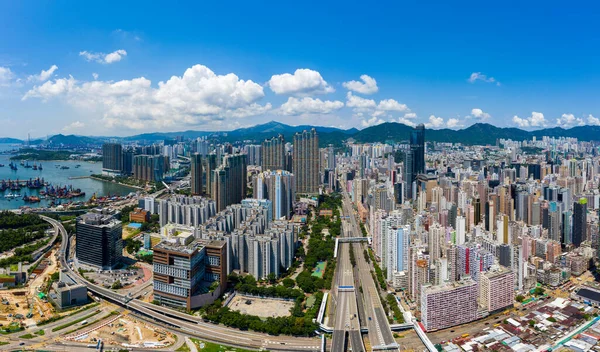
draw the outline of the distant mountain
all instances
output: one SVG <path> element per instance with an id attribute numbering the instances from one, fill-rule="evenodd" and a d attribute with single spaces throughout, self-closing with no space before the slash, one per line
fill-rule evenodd
<path id="1" fill-rule="evenodd" d="M 206 136 L 222 141 L 234 142 L 244 140 L 259 143 L 263 140 L 282 134 L 286 141 L 292 142 L 294 133 L 315 128 L 319 134 L 319 143 L 322 147 L 331 144 L 339 147 L 347 138 L 352 138 L 358 142 L 370 143 L 392 141 L 397 142 L 408 141 L 413 128 L 404 124 L 392 122 L 385 123 L 359 130 L 355 128 L 345 130 L 332 127 L 303 125 L 293 126 L 274 121 L 263 124 L 229 131 L 214 132 L 204 131 L 160 132 L 139 134 L 127 137 L 92 137 L 56 134 L 47 140 L 35 140 L 30 143 L 51 146 L 77 147 L 84 146 L 96 146 L 110 140 L 130 142 L 152 143 L 181 136 L 185 139 L 193 139 Z M 600 141 L 600 126 L 580 126 L 567 129 L 557 127 L 533 131 L 527 131 L 516 128 L 503 128 L 484 123 L 477 123 L 464 129 L 459 130 L 445 129 L 426 129 L 425 135 L 426 141 L 461 143 L 468 145 L 494 145 L 497 139 L 526 140 L 535 137 L 540 138 L 544 136 L 555 137 L 573 137 L 583 141 Z M 11 138 L 0 138 L 0 143 L 24 143 L 22 140 Z"/>
<path id="2" fill-rule="evenodd" d="M 600 126 L 581 126 L 565 129 L 559 127 L 544 129 L 533 131 L 527 131 L 516 128 L 501 128 L 485 123 L 477 123 L 462 130 L 440 129 L 426 129 L 425 134 L 426 141 L 448 142 L 453 143 L 460 143 L 468 145 L 491 145 L 495 144 L 497 139 L 525 140 L 535 137 L 540 138 L 544 136 L 555 137 L 572 137 L 584 141 L 600 141 Z M 384 142 L 390 140 L 398 142 L 408 140 L 413 127 L 398 123 L 384 123 L 379 125 L 366 128 L 358 132 L 352 136 L 357 142 Z"/>
<path id="3" fill-rule="evenodd" d="M 98 145 L 103 143 L 103 139 L 96 137 L 89 137 L 73 135 L 67 135 L 59 134 L 51 137 L 41 143 L 47 146 L 69 146 L 74 147 L 81 146 Z"/>
<path id="4" fill-rule="evenodd" d="M 4 137 L 6 138 L 0 138 L 0 144 L 19 144 L 23 143 L 23 141 L 19 139 Z"/>

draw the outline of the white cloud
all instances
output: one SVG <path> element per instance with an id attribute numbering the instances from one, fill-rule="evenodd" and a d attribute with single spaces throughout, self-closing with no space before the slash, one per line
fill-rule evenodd
<path id="1" fill-rule="evenodd" d="M 363 127 L 369 127 L 373 126 L 378 125 L 385 122 L 383 119 L 380 119 L 376 117 L 371 117 L 371 118 L 367 120 L 367 119 L 362 120 L 361 123 Z"/>
<path id="2" fill-rule="evenodd" d="M 396 101 L 397 100 L 391 99 L 386 99 L 380 101 L 377 107 L 378 110 L 385 111 L 398 111 L 402 112 L 407 111 L 409 110 L 406 104 L 401 104 Z"/>
<path id="3" fill-rule="evenodd" d="M 496 83 L 496 85 L 500 86 L 501 84 L 493 77 L 488 77 L 487 75 L 483 74 L 480 72 L 473 72 L 470 76 L 467 82 L 474 83 L 479 80 L 484 82 L 491 83 Z"/>
<path id="4" fill-rule="evenodd" d="M 370 99 L 368 99 L 353 95 L 352 92 L 348 92 L 347 95 L 347 99 L 346 106 L 353 108 L 362 109 L 374 109 L 377 105 L 377 104 L 374 100 Z"/>
<path id="5" fill-rule="evenodd" d="M 526 118 L 521 118 L 515 115 L 512 120 L 517 126 L 522 128 L 531 127 L 542 127 L 546 126 L 546 121 L 544 116 L 543 113 L 537 112 L 534 111 L 530 117 Z"/>
<path id="6" fill-rule="evenodd" d="M 528 120 L 524 118 L 521 118 L 515 115 L 512 120 L 518 127 L 522 128 L 529 127 L 529 125 L 530 125 Z"/>
<path id="7" fill-rule="evenodd" d="M 597 118 L 590 114 L 587 119 L 588 123 L 591 125 L 600 126 L 600 118 Z"/>
<path id="8" fill-rule="evenodd" d="M 344 105 L 344 103 L 340 101 L 323 101 L 319 99 L 314 99 L 309 97 L 305 97 L 300 99 L 293 97 L 289 97 L 287 102 L 284 103 L 280 108 L 280 112 L 284 115 L 320 114 L 328 114 L 333 111 L 341 109 Z"/>
<path id="9" fill-rule="evenodd" d="M 5 87 L 10 85 L 11 81 L 14 77 L 14 75 L 10 68 L 0 66 L 0 87 Z"/>
<path id="10" fill-rule="evenodd" d="M 557 126 L 564 127 L 564 128 L 571 127 L 577 125 L 582 126 L 585 124 L 583 119 L 581 118 L 577 118 L 572 114 L 566 114 L 566 113 L 556 120 L 556 122 Z"/>
<path id="11" fill-rule="evenodd" d="M 187 69 L 182 76 L 172 76 L 167 82 L 159 82 L 157 87 L 152 87 L 151 81 L 143 77 L 119 81 L 99 81 L 81 82 L 72 77 L 58 79 L 36 86 L 26 93 L 22 99 L 39 98 L 45 101 L 57 97 L 64 99 L 69 105 L 102 115 L 104 125 L 110 128 L 123 127 L 133 129 L 161 128 L 185 125 L 194 126 L 210 123 L 216 124 L 227 118 L 240 118 L 262 114 L 271 109 L 271 104 L 261 105 L 257 103 L 264 95 L 263 87 L 255 82 L 240 80 L 236 74 L 217 75 L 204 65 L 196 65 Z"/>
<path id="12" fill-rule="evenodd" d="M 57 65 L 53 65 L 47 70 L 43 70 L 37 75 L 32 75 L 28 76 L 27 81 L 30 82 L 38 81 L 39 82 L 43 82 L 47 80 L 52 77 L 55 71 L 59 69 Z"/>
<path id="13" fill-rule="evenodd" d="M 83 129 L 85 126 L 84 122 L 76 121 L 68 125 L 63 128 L 63 131 L 67 132 L 71 132 Z"/>
<path id="14" fill-rule="evenodd" d="M 537 112 L 532 112 L 532 116 L 530 118 L 530 122 L 531 126 L 545 126 L 546 124 L 546 122 L 543 113 Z"/>
<path id="15" fill-rule="evenodd" d="M 297 96 L 306 96 L 314 94 L 324 94 L 333 92 L 336 90 L 328 84 L 322 77 L 320 73 L 316 71 L 308 69 L 298 69 L 292 74 L 286 73 L 278 75 L 273 75 L 267 84 L 274 93 L 279 94 L 287 94 Z"/>
<path id="16" fill-rule="evenodd" d="M 411 112 L 409 113 L 405 113 L 404 116 L 405 119 L 415 119 L 417 117 L 416 113 Z"/>
<path id="17" fill-rule="evenodd" d="M 425 124 L 425 127 L 428 128 L 438 128 L 443 126 L 444 125 L 444 121 L 443 118 L 434 116 L 435 115 L 431 115 L 429 118 L 429 122 Z"/>
<path id="18" fill-rule="evenodd" d="M 492 116 L 488 113 L 482 111 L 482 109 L 477 108 L 473 108 L 475 109 L 472 109 L 471 114 L 473 117 L 483 119 L 487 119 L 491 117 Z"/>
<path id="19" fill-rule="evenodd" d="M 448 128 L 454 128 L 461 127 L 464 125 L 460 124 L 460 123 L 459 119 L 455 118 L 449 118 L 446 124 Z"/>
<path id="20" fill-rule="evenodd" d="M 404 117 L 402 117 L 398 119 L 399 124 L 400 123 L 414 128 L 417 124 L 413 121 Z"/>
<path id="21" fill-rule="evenodd" d="M 357 81 L 351 80 L 353 81 L 344 82 L 343 85 L 348 90 L 363 94 L 373 94 L 377 92 L 378 88 L 377 83 L 375 79 L 365 74 L 364 74 L 359 77 L 364 82 Z"/>
<path id="22" fill-rule="evenodd" d="M 127 56 L 127 51 L 120 49 L 113 52 L 107 54 L 105 53 L 96 53 L 85 51 L 80 52 L 79 55 L 84 57 L 88 61 L 93 61 L 104 64 L 109 64 L 121 61 L 123 57 Z"/>
<path id="23" fill-rule="evenodd" d="M 98 74 L 94 72 L 93 74 L 92 72 L 92 75 L 95 81 L 96 80 L 97 80 L 99 76 Z"/>

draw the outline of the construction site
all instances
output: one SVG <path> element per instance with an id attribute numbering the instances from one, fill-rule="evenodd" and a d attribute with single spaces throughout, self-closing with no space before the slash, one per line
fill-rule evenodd
<path id="1" fill-rule="evenodd" d="M 70 340 L 94 344 L 101 340 L 106 344 L 115 346 L 116 345 L 128 348 L 163 348 L 173 345 L 176 341 L 176 336 L 162 329 L 147 324 L 134 318 L 120 315 L 116 317 L 108 317 L 104 319 L 79 330 L 75 333 L 65 336 L 65 340 Z"/>

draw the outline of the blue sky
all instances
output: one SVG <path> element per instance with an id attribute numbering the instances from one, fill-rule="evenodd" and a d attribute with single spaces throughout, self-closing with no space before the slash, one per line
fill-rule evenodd
<path id="1" fill-rule="evenodd" d="M 498 5 L 487 2 L 391 2 L 374 4 L 363 2 L 171 2 L 168 6 L 136 1 L 71 2 L 7 2 L 0 4 L 0 136 L 24 137 L 60 133 L 91 135 L 127 135 L 150 131 L 225 130 L 275 120 L 290 124 L 310 124 L 361 128 L 386 121 L 425 123 L 431 128 L 459 128 L 482 121 L 501 126 L 519 126 L 527 129 L 600 123 L 600 101 L 597 97 L 600 83 L 600 38 L 597 22 L 600 4 L 577 8 L 546 2 L 515 2 Z"/>

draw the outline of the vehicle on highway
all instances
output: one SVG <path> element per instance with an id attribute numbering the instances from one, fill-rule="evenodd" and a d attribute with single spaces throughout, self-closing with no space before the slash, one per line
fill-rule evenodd
<path id="1" fill-rule="evenodd" d="M 371 321 L 372 320 L 371 317 L 368 317 L 368 320 Z"/>

